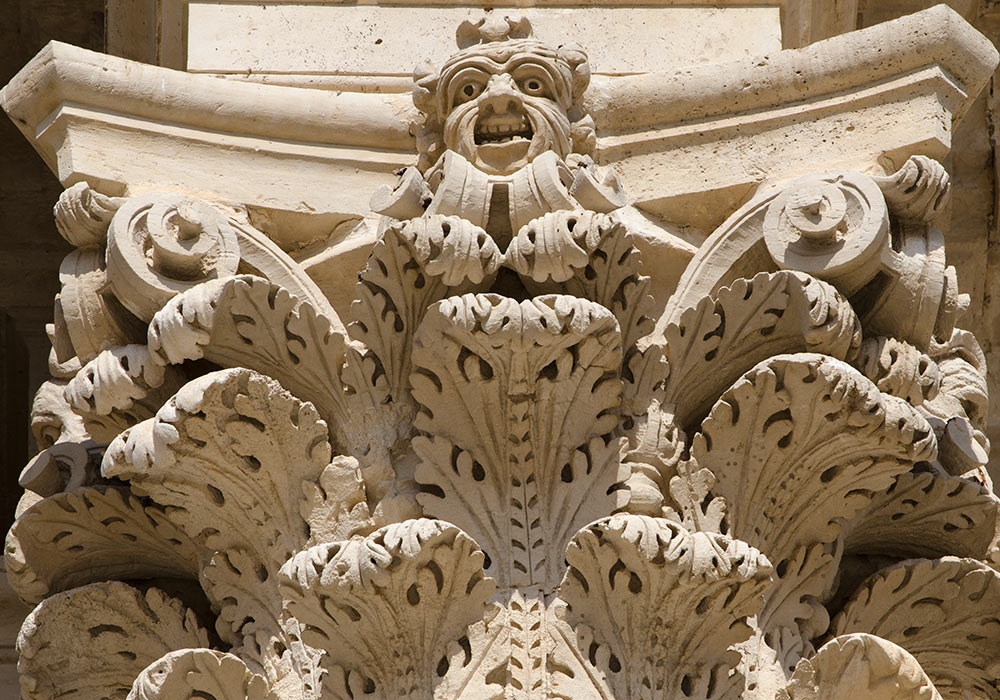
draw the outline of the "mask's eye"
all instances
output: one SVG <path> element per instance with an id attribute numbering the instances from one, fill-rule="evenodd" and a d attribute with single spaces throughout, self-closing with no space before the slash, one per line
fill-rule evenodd
<path id="1" fill-rule="evenodd" d="M 528 77 L 520 80 L 520 89 L 526 94 L 532 96 L 537 96 L 548 97 L 549 95 L 546 85 L 541 79 L 534 77 Z"/>
<path id="2" fill-rule="evenodd" d="M 483 92 L 483 86 L 481 82 L 475 81 L 468 81 L 456 91 L 454 100 L 455 104 L 460 104 L 477 98 Z"/>

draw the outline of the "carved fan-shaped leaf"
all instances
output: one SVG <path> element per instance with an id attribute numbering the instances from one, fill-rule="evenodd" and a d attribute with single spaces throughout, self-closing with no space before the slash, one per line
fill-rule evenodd
<path id="1" fill-rule="evenodd" d="M 559 292 L 591 300 L 608 308 L 618 320 L 624 348 L 627 352 L 639 338 L 652 330 L 653 322 L 649 314 L 653 303 L 648 294 L 649 278 L 641 275 L 641 260 L 629 231 L 617 216 L 586 211 L 558 211 L 545 214 L 522 227 L 507 249 L 507 264 L 517 271 L 530 291 L 536 294 Z"/>
<path id="2" fill-rule="evenodd" d="M 867 634 L 852 634 L 837 637 L 826 643 L 813 657 L 798 664 L 787 687 L 779 692 L 777 700 L 855 700 L 860 697 L 870 700 L 939 700 L 941 696 L 916 659 L 903 648 L 887 640 Z"/>
<path id="3" fill-rule="evenodd" d="M 275 381 L 247 369 L 232 369 L 209 373 L 189 383 L 158 412 L 157 416 L 125 434 L 108 449 L 102 469 L 104 474 L 130 480 L 135 491 L 153 496 L 159 503 L 176 507 L 171 517 L 209 550 L 216 551 L 247 545 L 265 561 L 279 565 L 307 542 L 307 526 L 300 514 L 303 482 L 316 482 L 332 456 L 325 426 L 312 405 L 297 400 Z"/>
<path id="4" fill-rule="evenodd" d="M 718 481 L 713 492 L 727 499 L 729 532 L 765 552 L 777 565 L 801 545 L 834 541 L 841 531 L 836 521 L 849 517 L 870 502 L 875 493 L 888 487 L 898 475 L 911 469 L 914 463 L 933 458 L 935 444 L 930 426 L 907 402 L 882 394 L 855 369 L 833 358 L 810 354 L 778 356 L 756 366 L 722 395 L 692 442 L 692 459 L 701 467 L 712 470 Z"/>
<path id="5" fill-rule="evenodd" d="M 558 552 L 580 527 L 615 510 L 625 500 L 615 489 L 628 475 L 628 467 L 621 464 L 623 446 L 617 439 L 608 444 L 599 436 L 575 451 L 560 473 L 546 477 L 507 469 L 489 472 L 466 452 L 445 439 L 415 438 L 414 447 L 421 460 L 416 477 L 429 489 L 417 497 L 427 513 L 461 525 L 483 541 L 485 549 L 490 558 L 486 571 L 505 585 L 541 584 L 547 590 L 551 590 L 564 568 Z"/>
<path id="6" fill-rule="evenodd" d="M 425 490 L 418 497 L 428 514 L 458 524 L 482 545 L 492 561 L 487 570 L 501 586 L 538 584 L 552 590 L 562 576 L 563 549 L 575 532 L 588 522 L 613 512 L 625 500 L 615 486 L 627 477 L 627 468 L 620 466 L 620 444 L 605 437 L 614 427 L 621 389 L 619 335 L 614 317 L 604 308 L 584 300 L 562 296 L 542 297 L 523 302 L 492 295 L 469 295 L 445 300 L 429 310 L 414 345 L 413 397 L 422 405 L 414 425 L 433 436 L 416 438 L 412 444 L 421 460 L 415 477 Z"/>
<path id="7" fill-rule="evenodd" d="M 997 535 L 1000 500 L 987 488 L 976 481 L 926 472 L 903 474 L 885 491 L 878 494 L 866 509 L 858 513 L 848 526 L 846 552 L 853 554 L 875 554 L 898 558 L 935 557 L 950 555 L 975 558 L 984 558 Z"/>
<path id="8" fill-rule="evenodd" d="M 483 697 L 498 700 L 505 697 L 544 697 L 556 700 L 598 700 L 612 697 L 607 683 L 588 656 L 592 640 L 580 642 L 580 634 L 565 619 L 565 603 L 552 596 L 544 595 L 537 587 L 501 590 L 493 599 L 494 604 L 483 621 L 470 626 L 465 640 L 451 646 L 448 671 L 436 689 L 435 698 Z"/>
<path id="9" fill-rule="evenodd" d="M 782 271 L 757 274 L 752 280 L 740 279 L 682 313 L 679 323 L 666 326 L 664 348 L 670 369 L 664 403 L 674 406 L 678 423 L 686 429 L 696 427 L 696 421 L 705 415 L 716 398 L 741 375 L 759 362 L 781 353 L 816 352 L 848 360 L 860 347 L 860 324 L 848 301 L 831 285 L 798 272 Z"/>
<path id="10" fill-rule="evenodd" d="M 172 518 L 213 557 L 202 577 L 209 598 L 220 607 L 219 634 L 230 643 L 259 634 L 255 644 L 267 652 L 271 635 L 281 635 L 276 625 L 280 609 L 276 578 L 280 565 L 308 542 L 307 524 L 301 513 L 305 505 L 304 484 L 317 482 L 331 457 L 326 428 L 311 404 L 300 402 L 274 381 L 244 368 L 211 373 L 189 383 L 150 420 L 130 430 L 109 447 L 103 467 L 104 474 L 131 480 L 132 488 L 174 508 Z"/>
<path id="11" fill-rule="evenodd" d="M 23 697 L 32 700 L 88 700 L 95 698 L 124 699 L 135 678 L 144 667 L 167 652 L 182 648 L 208 646 L 208 634 L 198 623 L 193 612 L 155 587 L 143 592 L 121 582 L 104 582 L 70 590 L 46 599 L 24 621 L 17 645 L 20 656 L 18 664 Z"/>
<path id="12" fill-rule="evenodd" d="M 159 576 L 197 576 L 199 565 L 197 548 L 190 538 L 174 524 L 163 508 L 153 503 L 145 503 L 124 488 L 97 486 L 54 495 L 35 504 L 18 518 L 7 535 L 5 561 L 9 582 L 24 602 L 36 603 L 55 592 L 106 579 L 141 579 Z"/>
<path id="13" fill-rule="evenodd" d="M 278 700 L 277 696 L 269 691 L 264 678 L 251 672 L 242 661 L 234 655 L 208 649 L 184 649 L 168 653 L 144 669 L 136 680 L 127 700 Z"/>
<path id="14" fill-rule="evenodd" d="M 910 560 L 883 570 L 864 583 L 833 622 L 833 631 L 839 635 L 863 631 L 897 643 L 915 657 L 944 698 L 964 699 L 970 691 L 979 697 L 1000 698 L 1000 573 L 975 560 L 945 557 L 933 560 Z"/>
<path id="15" fill-rule="evenodd" d="M 281 571 L 281 589 L 290 613 L 303 625 L 303 642 L 327 652 L 322 661 L 328 672 L 324 687 L 331 698 L 352 698 L 355 683 L 371 698 L 429 698 L 437 681 L 447 671 L 449 646 L 464 637 L 468 625 L 482 619 L 495 584 L 483 574 L 483 555 L 474 542 L 457 528 L 439 521 L 423 519 L 406 521 L 383 528 L 364 539 L 321 545 L 297 554 Z"/>
<path id="16" fill-rule="evenodd" d="M 823 602 L 833 595 L 841 554 L 839 543 L 833 544 L 817 543 L 798 547 L 790 556 L 783 559 L 765 595 L 765 605 L 757 617 L 757 631 L 750 644 L 757 658 L 756 667 L 751 679 L 766 687 L 770 676 L 784 682 L 786 674 L 793 670 L 797 662 L 813 652 L 812 639 L 825 633 L 829 626 L 829 615 Z"/>
<path id="17" fill-rule="evenodd" d="M 756 366 L 721 396 L 692 442 L 692 461 L 716 475 L 713 493 L 726 500 L 728 532 L 763 551 L 775 564 L 776 581 L 759 619 L 762 641 L 776 653 L 775 663 L 788 669 L 811 649 L 807 640 L 824 632 L 829 619 L 820 603 L 832 593 L 840 553 L 836 543 L 841 534 L 841 523 L 869 503 L 875 493 L 888 487 L 899 474 L 911 470 L 915 462 L 932 458 L 935 445 L 930 427 L 914 408 L 900 399 L 881 394 L 868 379 L 847 364 L 827 356 L 804 354 L 778 356 Z"/>
<path id="18" fill-rule="evenodd" d="M 219 610 L 215 626 L 220 638 L 233 645 L 233 651 L 242 657 L 260 664 L 272 680 L 281 675 L 282 665 L 280 657 L 286 653 L 290 643 L 281 624 L 280 600 L 277 592 L 276 571 L 261 562 L 256 554 L 245 547 L 234 547 L 214 554 L 201 572 L 200 580 L 207 597 Z"/>
<path id="19" fill-rule="evenodd" d="M 245 367 L 274 378 L 295 395 L 314 404 L 322 417 L 329 422 L 339 445 L 355 446 L 354 430 L 365 417 L 350 397 L 365 393 L 370 387 L 366 384 L 352 387 L 352 394 L 346 391 L 342 371 L 349 352 L 345 336 L 311 305 L 296 298 L 279 286 L 257 277 L 242 275 L 235 277 L 201 284 L 172 298 L 151 320 L 148 336 L 149 350 L 164 364 L 174 364 L 203 357 L 224 367 Z M 358 370 L 364 370 L 355 352 L 353 358 Z M 384 404 L 384 396 L 374 399 L 375 405 Z"/>
<path id="20" fill-rule="evenodd" d="M 771 568 L 767 559 L 751 546 L 717 533 L 687 532 L 681 525 L 666 520 L 630 515 L 618 515 L 592 524 L 578 534 L 566 553 L 570 568 L 560 588 L 560 596 L 570 605 L 569 620 L 592 629 L 597 643 L 585 652 L 606 674 L 618 697 L 725 697 L 741 679 L 729 677 L 739 657 L 730 648 L 751 635 L 746 619 L 759 611 Z"/>
<path id="21" fill-rule="evenodd" d="M 634 247 L 632 237 L 621 222 L 616 221 L 610 231 L 602 237 L 598 246 L 591 252 L 589 262 L 564 284 L 565 293 L 592 300 L 608 308 L 618 320 L 622 335 L 622 346 L 630 354 L 637 340 L 653 330 L 653 320 L 650 315 L 653 307 L 652 298 L 649 294 L 650 278 L 641 274 L 642 264 L 638 249 Z"/>
<path id="22" fill-rule="evenodd" d="M 352 309 L 354 321 L 349 327 L 352 336 L 365 344 L 378 359 L 394 400 L 400 402 L 407 400 L 413 335 L 429 305 L 447 296 L 486 288 L 495 276 L 502 256 L 493 239 L 481 228 L 459 217 L 433 215 L 404 222 L 391 221 L 373 248 L 367 266 L 360 274 Z"/>

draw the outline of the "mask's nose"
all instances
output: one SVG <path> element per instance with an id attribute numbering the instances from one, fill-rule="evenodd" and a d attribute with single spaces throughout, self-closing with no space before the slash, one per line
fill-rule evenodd
<path id="1" fill-rule="evenodd" d="M 510 74 L 503 73 L 492 76 L 489 81 L 486 89 L 479 98 L 481 116 L 492 114 L 500 115 L 508 113 L 522 111 L 522 102 L 520 94 Z"/>

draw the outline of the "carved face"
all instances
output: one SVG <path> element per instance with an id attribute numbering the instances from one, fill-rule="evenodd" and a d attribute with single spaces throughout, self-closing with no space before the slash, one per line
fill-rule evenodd
<path id="1" fill-rule="evenodd" d="M 511 174 L 550 149 L 565 158 L 571 151 L 570 122 L 567 113 L 572 101 L 572 70 L 554 51 L 535 42 L 525 41 L 481 46 L 455 55 L 442 69 L 437 93 L 439 114 L 444 115 L 443 139 L 446 147 L 462 155 L 486 173 L 504 175 Z"/>

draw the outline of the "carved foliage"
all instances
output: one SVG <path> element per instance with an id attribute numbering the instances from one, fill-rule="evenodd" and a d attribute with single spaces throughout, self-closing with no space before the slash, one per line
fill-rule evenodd
<path id="1" fill-rule="evenodd" d="M 675 407 L 678 424 L 688 427 L 703 416 L 716 398 L 744 372 L 768 357 L 787 352 L 819 352 L 841 359 L 850 359 L 860 345 L 860 325 L 848 302 L 830 285 L 799 272 L 760 273 L 751 280 L 740 279 L 683 313 L 678 324 L 665 328 L 666 344 L 664 350 L 670 371 L 664 402 Z"/>
<path id="2" fill-rule="evenodd" d="M 162 507 L 141 500 L 122 488 L 97 486 L 51 496 L 35 504 L 17 519 L 6 537 L 5 564 L 11 586 L 24 601 L 33 603 L 62 590 L 106 579 L 140 579 L 161 576 L 197 576 L 199 560 L 195 545 L 173 522 Z"/>
<path id="3" fill-rule="evenodd" d="M 106 237 L 108 227 L 114 214 L 124 201 L 119 198 L 108 197 L 95 191 L 85 182 L 79 182 L 66 189 L 60 196 L 53 210 L 57 230 L 69 244 L 79 247 L 103 244 Z"/>
<path id="4" fill-rule="evenodd" d="M 925 156 L 918 155 L 909 158 L 899 170 L 890 176 L 873 178 L 882 191 L 895 216 L 905 220 L 913 220 L 927 223 L 931 222 L 939 215 L 946 205 L 950 194 L 950 176 L 940 163 Z"/>
<path id="5" fill-rule="evenodd" d="M 987 487 L 970 480 L 925 472 L 903 474 L 885 491 L 877 494 L 869 506 L 857 514 L 848 526 L 846 549 L 849 553 L 886 555 L 902 559 L 914 557 L 938 557 L 948 554 L 977 558 L 985 557 L 990 546 L 995 541 L 1000 520 L 1000 501 Z"/>
<path id="6" fill-rule="evenodd" d="M 874 700 L 939 700 L 940 695 L 915 658 L 904 649 L 889 641 L 872 635 L 860 633 L 836 637 L 823 646 L 813 657 L 798 664 L 788 686 L 779 692 L 777 700 L 852 700 L 860 696 Z"/>
<path id="7" fill-rule="evenodd" d="M 833 623 L 834 633 L 868 632 L 898 644 L 914 656 L 945 698 L 964 698 L 969 691 L 983 697 L 998 698 L 1000 694 L 1000 574 L 977 560 L 945 557 L 937 560 L 910 560 L 881 571 L 863 584 Z"/>
<path id="8" fill-rule="evenodd" d="M 245 366 L 275 378 L 297 396 L 313 402 L 327 420 L 348 415 L 340 373 L 345 355 L 345 337 L 333 330 L 329 320 L 317 313 L 310 304 L 302 302 L 284 290 L 262 279 L 249 276 L 238 277 L 202 284 L 172 299 L 152 320 L 149 330 L 149 350 L 161 363 L 176 363 L 203 357 L 223 366 Z"/>
<path id="9" fill-rule="evenodd" d="M 595 643 L 584 651 L 603 672 L 618 698 L 733 697 L 732 692 L 742 679 L 729 677 L 739 657 L 730 648 L 751 635 L 746 618 L 758 612 L 772 567 L 761 553 L 742 542 L 715 533 L 689 532 L 676 522 L 639 516 L 619 515 L 592 524 L 578 534 L 566 554 L 570 567 L 559 593 L 571 606 L 567 617 L 576 624 L 593 630 Z"/>
<path id="10" fill-rule="evenodd" d="M 840 551 L 835 546 L 841 532 L 840 522 L 868 504 L 875 493 L 888 487 L 896 476 L 912 468 L 914 463 L 934 457 L 933 432 L 917 411 L 900 399 L 880 394 L 870 382 L 847 364 L 826 356 L 803 354 L 775 357 L 757 366 L 721 396 L 692 442 L 691 457 L 695 464 L 712 472 L 717 480 L 713 493 L 726 499 L 728 532 L 763 551 L 775 565 L 776 579 L 759 620 L 766 644 L 778 650 L 778 662 L 787 667 L 795 664 L 798 654 L 808 650 L 808 640 L 824 632 L 829 618 L 818 602 L 831 595 Z"/>
<path id="11" fill-rule="evenodd" d="M 374 247 L 365 270 L 360 275 L 352 310 L 355 320 L 351 327 L 352 336 L 365 344 L 378 360 L 395 401 L 406 401 L 410 368 L 409 357 L 414 333 L 429 305 L 447 296 L 485 288 L 495 275 L 502 257 L 494 241 L 484 230 L 460 217 L 434 215 L 405 222 L 390 222 Z"/>
<path id="12" fill-rule="evenodd" d="M 384 409 L 388 396 L 378 368 L 363 356 L 327 318 L 315 310 L 311 304 L 295 298 L 285 290 L 262 279 L 247 275 L 202 284 L 172 299 L 155 316 L 150 324 L 148 345 L 151 353 L 162 363 L 176 363 L 204 357 L 219 365 L 248 367 L 276 379 L 295 396 L 312 402 L 330 427 L 333 441 L 346 453 L 366 456 L 373 447 L 384 449 L 395 441 L 396 414 Z"/>
<path id="13" fill-rule="evenodd" d="M 895 476 L 934 456 L 934 438 L 927 423 L 912 407 L 897 398 L 880 394 L 870 382 L 847 364 L 821 355 L 803 354 L 775 357 L 752 370 L 723 394 L 692 443 L 692 457 L 699 466 L 712 470 L 718 480 L 714 493 L 727 499 L 729 531 L 765 552 L 778 563 L 801 544 L 833 541 L 839 533 L 836 521 L 851 515 L 870 501 L 874 493 L 889 486 Z"/>
<path id="14" fill-rule="evenodd" d="M 70 380 L 66 388 L 66 397 L 77 413 L 82 416 L 88 432 L 97 440 L 107 443 L 128 427 L 155 414 L 156 410 L 183 384 L 183 376 L 178 368 L 159 364 L 145 345 L 132 344 L 105 350 L 90 361 Z"/>
<path id="15" fill-rule="evenodd" d="M 862 344 L 857 363 L 864 374 L 875 383 L 879 390 L 905 399 L 915 406 L 922 404 L 926 400 L 933 399 L 938 393 L 941 382 L 940 372 L 937 363 L 908 343 L 894 338 L 867 338 Z"/>
<path id="16" fill-rule="evenodd" d="M 281 591 L 288 603 L 288 612 L 302 622 L 304 642 L 326 652 L 322 660 L 327 673 L 323 684 L 328 698 L 353 698 L 360 692 L 370 698 L 429 698 L 455 658 L 449 658 L 462 639 L 467 647 L 466 627 L 482 618 L 495 585 L 483 573 L 483 554 L 469 537 L 453 526 L 436 520 L 410 520 L 383 528 L 364 539 L 320 545 L 297 554 L 281 571 Z"/>
<path id="17" fill-rule="evenodd" d="M 277 696 L 269 692 L 266 682 L 262 677 L 251 672 L 241 660 L 234 655 L 208 649 L 183 649 L 166 654 L 143 670 L 136 680 L 127 700 L 199 700 L 207 698 L 214 700 L 277 700 Z"/>
<path id="18" fill-rule="evenodd" d="M 131 429 L 110 446 L 103 465 L 104 473 L 131 480 L 132 488 L 174 508 L 172 518 L 213 557 L 201 574 L 209 599 L 221 606 L 219 634 L 229 642 L 247 641 L 254 655 L 270 651 L 269 640 L 281 634 L 277 620 L 280 608 L 275 577 L 282 563 L 307 543 L 304 484 L 317 481 L 331 458 L 326 427 L 310 404 L 302 403 L 283 390 L 275 381 L 245 369 L 230 369 L 206 375 L 186 385 L 155 417 Z"/>
<path id="19" fill-rule="evenodd" d="M 25 621 L 18 639 L 19 669 L 23 697 L 27 700 L 88 700 L 92 698 L 125 698 L 137 674 L 148 664 L 167 652 L 182 648 L 208 646 L 208 634 L 198 623 L 193 613 L 176 600 L 153 587 L 144 592 L 120 582 L 106 582 L 75 589 L 49 598 L 36 608 Z"/>
<path id="20" fill-rule="evenodd" d="M 541 297 L 521 303 L 491 294 L 447 299 L 430 309 L 415 341 L 412 383 L 415 399 L 422 405 L 415 426 L 433 436 L 414 438 L 414 448 L 421 460 L 415 475 L 425 490 L 418 498 L 428 513 L 455 523 L 471 534 L 492 560 L 487 570 L 501 586 L 538 584 L 551 590 L 561 578 L 563 550 L 575 532 L 588 522 L 614 511 L 623 501 L 614 486 L 625 478 L 618 442 L 605 436 L 614 428 L 622 381 L 616 377 L 621 355 L 616 321 L 606 309 L 584 300 L 562 296 Z"/>
<path id="21" fill-rule="evenodd" d="M 640 274 L 641 262 L 628 230 L 615 216 L 585 211 L 559 211 L 546 214 L 523 226 L 509 245 L 505 263 L 519 273 L 529 289 L 535 293 L 558 292 L 576 296 L 596 302 L 611 310 L 617 319 L 622 333 L 623 347 L 626 351 L 642 336 L 652 330 L 652 321 L 647 315 L 652 302 L 647 293 L 649 279 Z"/>

